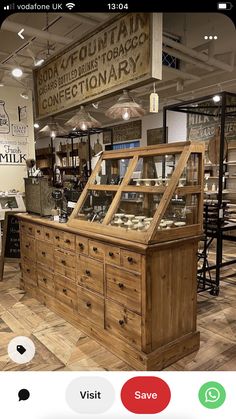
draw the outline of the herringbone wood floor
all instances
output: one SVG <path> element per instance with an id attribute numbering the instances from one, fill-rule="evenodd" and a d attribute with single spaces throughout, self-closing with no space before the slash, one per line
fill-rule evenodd
<path id="1" fill-rule="evenodd" d="M 20 273 L 17 267 L 6 266 L 4 281 L 0 285 L 0 370 L 10 371 L 17 370 L 31 370 L 35 371 L 42 370 L 46 371 L 71 370 L 77 371 L 82 370 L 129 370 L 133 369 L 107 350 L 31 297 L 19 289 L 19 279 Z M 236 267 L 224 272 L 225 279 L 222 283 L 220 294 L 217 298 L 205 293 L 198 296 L 198 329 L 201 334 L 201 346 L 199 351 L 184 358 L 171 366 L 166 370 L 236 370 Z M 10 360 L 7 353 L 7 347 L 10 340 L 14 337 L 21 335 L 28 336 L 34 341 L 36 348 L 36 356 L 30 363 L 23 365 L 17 365 Z"/>

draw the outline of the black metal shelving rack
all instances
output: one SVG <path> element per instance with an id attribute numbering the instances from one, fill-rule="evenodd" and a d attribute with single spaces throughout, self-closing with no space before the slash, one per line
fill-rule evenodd
<path id="1" fill-rule="evenodd" d="M 110 144 L 112 150 L 113 146 L 113 131 L 110 127 L 104 128 L 91 128 L 87 130 L 77 130 L 69 132 L 68 135 L 61 135 L 56 137 L 56 139 L 69 139 L 71 142 L 71 150 L 72 164 L 72 168 L 76 169 L 76 167 L 74 159 L 74 141 L 76 138 L 80 138 L 87 137 L 88 139 L 88 149 L 89 155 L 88 166 L 88 176 L 90 176 L 92 171 L 92 167 L 91 163 L 92 159 L 91 152 L 91 135 L 95 134 L 99 134 L 105 132 L 110 132 L 111 139 L 111 143 Z M 55 159 L 53 154 L 52 159 L 53 165 L 55 160 Z M 52 166 L 52 171 L 54 172 L 53 168 Z"/>
<path id="2" fill-rule="evenodd" d="M 216 93 L 221 97 L 220 103 L 209 105 L 212 101 L 213 95 L 202 97 L 189 101 L 183 101 L 179 103 L 170 105 L 163 108 L 163 142 L 167 142 L 167 115 L 169 111 L 190 114 L 202 115 L 215 117 L 216 113 L 210 113 L 217 109 L 219 119 L 220 131 L 220 144 L 219 161 L 218 165 L 219 169 L 217 201 L 217 213 L 215 226 L 210 226 L 206 216 L 205 218 L 204 231 L 203 248 L 199 253 L 198 257 L 202 265 L 198 272 L 198 292 L 208 291 L 213 295 L 219 295 L 221 272 L 222 268 L 236 263 L 236 257 L 223 263 L 223 245 L 224 241 L 231 241 L 236 242 L 236 237 L 228 235 L 226 233 L 236 230 L 236 224 L 223 222 L 222 218 L 224 201 L 223 198 L 223 178 L 225 169 L 224 164 L 224 145 L 226 122 L 226 118 L 236 118 L 236 94 L 224 91 Z M 215 263 L 211 264 L 208 257 L 209 248 L 215 238 L 216 242 Z M 211 271 L 215 271 L 214 279 Z M 235 104 L 230 104 L 235 99 Z M 204 105 L 204 101 L 209 103 Z"/>

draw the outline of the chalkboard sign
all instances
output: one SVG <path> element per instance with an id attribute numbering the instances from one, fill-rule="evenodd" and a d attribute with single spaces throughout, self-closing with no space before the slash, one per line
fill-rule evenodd
<path id="1" fill-rule="evenodd" d="M 10 211 L 5 213 L 5 218 L 3 226 L 3 232 L 2 249 L 0 261 L 0 280 L 4 279 L 3 278 L 4 267 L 4 263 L 9 261 L 18 262 L 20 259 L 20 240 L 19 225 L 19 221 L 17 217 L 14 212 Z"/>

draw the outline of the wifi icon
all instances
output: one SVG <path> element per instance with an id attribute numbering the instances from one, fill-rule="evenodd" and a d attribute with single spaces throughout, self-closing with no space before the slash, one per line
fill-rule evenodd
<path id="1" fill-rule="evenodd" d="M 72 10 L 75 6 L 75 4 L 73 3 L 67 3 L 66 6 L 69 10 Z"/>

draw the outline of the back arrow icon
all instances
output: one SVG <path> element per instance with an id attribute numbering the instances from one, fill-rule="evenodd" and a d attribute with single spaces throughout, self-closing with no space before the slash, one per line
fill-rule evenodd
<path id="1" fill-rule="evenodd" d="M 24 39 L 24 36 L 22 34 L 24 31 L 24 29 L 22 29 L 18 32 L 18 36 L 22 39 Z"/>

